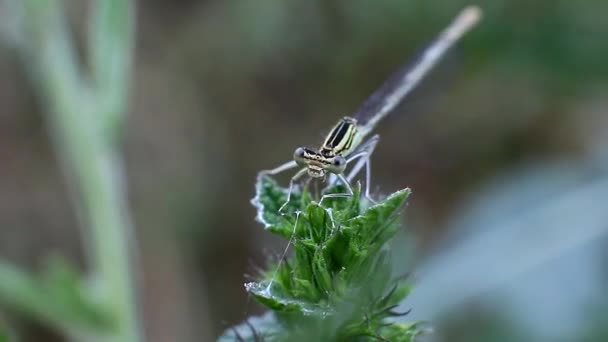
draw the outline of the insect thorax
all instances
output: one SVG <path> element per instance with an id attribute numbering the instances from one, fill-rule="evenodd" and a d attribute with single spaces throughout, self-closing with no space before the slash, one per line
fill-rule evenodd
<path id="1" fill-rule="evenodd" d="M 343 117 L 330 132 L 319 151 L 323 156 L 330 157 L 338 155 L 345 155 L 349 153 L 354 146 L 355 139 L 357 135 L 357 123 L 356 119 L 349 117 Z"/>

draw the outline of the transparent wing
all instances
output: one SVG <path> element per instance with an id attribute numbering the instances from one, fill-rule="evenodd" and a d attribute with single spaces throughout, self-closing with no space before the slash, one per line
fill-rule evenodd
<path id="1" fill-rule="evenodd" d="M 462 10 L 449 26 L 441 32 L 437 38 L 427 47 L 413 64 L 407 64 L 398 69 L 388 80 L 367 99 L 355 113 L 353 117 L 357 119 L 360 126 L 359 131 L 363 136 L 367 135 L 375 126 L 378 122 L 394 109 L 419 83 L 437 63 L 446 52 L 456 42 L 480 20 L 481 10 L 475 6 L 469 6 Z"/>

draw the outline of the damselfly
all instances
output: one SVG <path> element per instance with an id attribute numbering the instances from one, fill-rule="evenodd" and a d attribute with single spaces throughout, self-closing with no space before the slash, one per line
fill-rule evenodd
<path id="1" fill-rule="evenodd" d="M 334 175 L 331 179 L 330 184 L 336 177 L 345 187 L 347 192 L 326 194 L 321 198 L 320 203 L 326 198 L 352 196 L 353 192 L 350 182 L 364 166 L 366 167 L 365 196 L 371 200 L 370 195 L 371 165 L 370 157 L 378 142 L 380 136 L 376 135 L 364 141 L 379 121 L 392 111 L 406 95 L 410 93 L 437 63 L 449 48 L 477 23 L 481 16 L 481 10 L 475 6 L 470 6 L 462 10 L 449 26 L 441 32 L 437 38 L 424 50 L 417 61 L 411 66 L 403 66 L 366 100 L 353 116 L 347 116 L 341 119 L 332 129 L 319 149 L 313 149 L 302 147 L 296 149 L 293 156 L 293 160 L 285 163 L 273 169 L 261 171 L 259 176 L 268 175 L 274 175 L 298 166 L 302 168 L 291 178 L 286 202 L 279 210 L 280 212 L 289 201 L 295 184 L 306 175 L 312 178 L 325 178 L 327 174 Z M 357 159 L 357 162 L 346 177 L 344 174 L 347 165 Z"/>

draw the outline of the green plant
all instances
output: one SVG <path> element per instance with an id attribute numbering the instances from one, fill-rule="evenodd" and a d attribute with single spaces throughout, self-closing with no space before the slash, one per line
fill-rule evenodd
<path id="1" fill-rule="evenodd" d="M 402 324 L 391 319 L 408 313 L 396 311 L 397 305 L 410 293 L 410 286 L 403 278 L 392 276 L 391 258 L 387 244 L 399 229 L 398 215 L 410 193 L 409 189 L 398 191 L 374 205 L 360 198 L 360 185 L 356 185 L 354 196 L 347 198 L 330 198 L 323 201 L 323 206 L 318 205 L 307 190 L 293 195 L 282 215 L 277 211 L 286 199 L 286 189 L 279 187 L 275 181 L 267 177 L 260 177 L 256 187 L 256 196 L 252 201 L 258 211 L 257 220 L 264 224 L 266 230 L 288 239 L 288 247 L 293 246 L 293 256 L 287 259 L 281 258 L 260 275 L 259 280 L 245 284 L 246 291 L 272 311 L 264 316 L 252 318 L 239 326 L 227 330 L 219 341 L 243 340 L 248 341 L 331 341 L 370 340 L 411 341 L 420 331 L 420 323 Z M 344 192 L 343 188 L 335 186 L 329 192 Z"/>
<path id="2" fill-rule="evenodd" d="M 130 0 L 98 0 L 91 3 L 91 16 L 88 39 L 87 64 L 78 59 L 64 15 L 63 1 L 58 0 L 3 0 L 1 16 L 7 36 L 23 62 L 35 87 L 47 116 L 55 147 L 66 172 L 68 183 L 73 186 L 74 200 L 87 235 L 90 254 L 91 277 L 85 281 L 70 267 L 53 265 L 43 277 L 32 276 L 6 263 L 0 264 L 0 303 L 52 325 L 76 340 L 138 341 L 140 337 L 136 313 L 130 257 L 133 247 L 130 243 L 131 227 L 126 200 L 119 150 L 119 136 L 125 113 L 133 46 L 133 6 Z"/>

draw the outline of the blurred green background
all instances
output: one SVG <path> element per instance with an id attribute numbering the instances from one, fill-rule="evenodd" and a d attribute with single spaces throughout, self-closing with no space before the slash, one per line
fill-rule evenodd
<path id="1" fill-rule="evenodd" d="M 608 341 L 608 300 L 604 292 L 608 284 L 608 152 L 608 2 L 601 0 L 571 1 L 478 1 L 486 15 L 481 23 L 378 130 L 382 138 L 373 158 L 373 192 L 386 193 L 408 186 L 415 191 L 406 213 L 407 231 L 393 249 L 403 257 L 402 270 L 412 272 L 417 286 L 409 303 L 415 318 L 432 321 L 434 332 L 426 341 Z M 285 247 L 254 221 L 254 209 L 250 204 L 256 171 L 280 165 L 300 145 L 316 146 L 339 117 L 350 114 L 397 67 L 421 50 L 467 2 L 430 0 L 340 0 L 288 1 L 148 0 L 137 3 L 137 34 L 129 117 L 123 140 L 131 205 L 140 249 L 138 259 L 144 328 L 149 341 L 208 341 L 261 308 L 246 296 L 242 283 Z M 2 44 L 0 60 L 0 256 L 32 270 L 39 269 L 48 254 L 62 254 L 86 267 L 77 218 L 68 198 L 69 189 L 52 149 L 41 106 L 16 54 Z M 10 317 L 19 323 L 22 341 L 63 340 L 54 331 L 33 321 Z M 77 41 L 83 42 L 88 2 L 68 1 L 69 16 Z"/>

